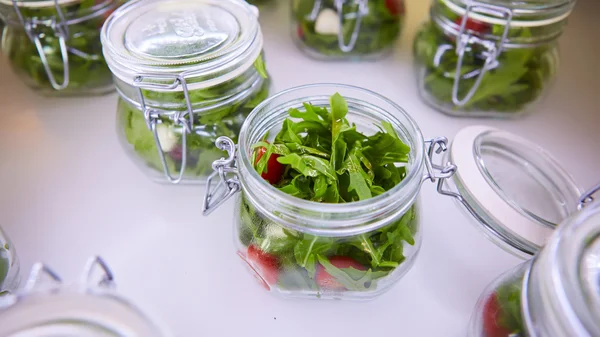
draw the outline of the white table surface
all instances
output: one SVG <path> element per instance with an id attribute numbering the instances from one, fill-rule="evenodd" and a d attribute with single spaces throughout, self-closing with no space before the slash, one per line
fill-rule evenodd
<path id="1" fill-rule="evenodd" d="M 370 302 L 282 300 L 265 292 L 244 269 L 235 253 L 232 235 L 232 201 L 208 217 L 200 215 L 204 188 L 154 184 L 125 155 L 115 137 L 115 94 L 97 98 L 65 99 L 42 98 L 27 89 L 10 71 L 6 60 L 3 56 L 0 60 L 0 223 L 11 237 L 21 259 L 23 279 L 34 262 L 44 260 L 67 280 L 76 281 L 87 258 L 94 254 L 103 255 L 115 272 L 120 292 L 162 319 L 176 336 L 407 336 L 464 336 L 472 308 L 484 287 L 498 275 L 520 262 L 482 237 L 451 200 L 437 195 L 433 184 L 425 184 L 422 189 L 424 242 L 415 266 L 391 291 Z M 427 15 L 428 1 L 408 1 L 408 21 L 394 56 L 372 63 L 329 63 L 310 60 L 296 49 L 290 40 L 287 0 L 261 14 L 269 70 L 277 90 L 313 82 L 336 82 L 357 85 L 374 90 L 397 102 L 413 115 L 426 137 L 442 135 L 452 138 L 461 127 L 477 123 L 493 125 L 521 135 L 544 146 L 555 156 L 584 188 L 600 180 L 600 66 L 600 47 L 597 42 L 599 2 L 590 0 L 580 0 L 561 43 L 563 64 L 551 93 L 535 113 L 520 121 L 499 121 L 450 118 L 434 111 L 419 100 L 412 70 L 412 38 L 419 24 Z"/>

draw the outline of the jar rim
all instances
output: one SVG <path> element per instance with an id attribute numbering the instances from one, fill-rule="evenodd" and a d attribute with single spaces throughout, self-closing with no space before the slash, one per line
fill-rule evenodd
<path id="1" fill-rule="evenodd" d="M 412 117 L 401 107 L 387 98 L 373 91 L 355 86 L 332 83 L 317 83 L 290 88 L 270 97 L 255 108 L 245 121 L 240 132 L 237 159 L 240 179 L 243 191 L 260 202 L 269 199 L 281 205 L 288 205 L 294 209 L 290 212 L 307 211 L 302 224 L 288 223 L 283 224 L 298 230 L 311 232 L 324 236 L 351 235 L 372 230 L 384 225 L 384 221 L 377 221 L 366 224 L 361 213 L 384 213 L 388 211 L 395 214 L 410 207 L 415 201 L 423 179 L 424 155 L 424 141 L 419 127 Z M 401 139 L 410 144 L 411 150 L 406 177 L 398 184 L 384 193 L 365 200 L 347 203 L 322 203 L 298 198 L 280 191 L 260 176 L 251 163 L 251 147 L 257 138 L 256 124 L 260 123 L 264 127 L 265 114 L 271 116 L 278 113 L 284 117 L 292 106 L 288 103 L 273 104 L 279 100 L 306 90 L 316 90 L 332 94 L 321 94 L 319 98 L 328 98 L 337 91 L 348 101 L 364 101 L 347 96 L 344 92 L 358 93 L 379 101 L 394 109 L 394 113 L 401 115 L 402 121 L 389 111 L 377 111 L 378 118 L 392 123 L 397 132 L 402 131 Z M 316 96 L 294 96 L 293 101 L 300 108 L 302 103 L 308 101 Z M 261 197 L 257 199 L 255 189 L 260 190 Z M 402 205 L 399 211 L 396 201 L 400 201 Z M 390 206 L 397 206 L 394 210 L 389 210 Z M 282 218 L 277 217 L 277 221 L 281 222 Z M 264 136 L 264 131 L 260 136 Z M 279 209 L 283 213 L 287 212 Z"/>

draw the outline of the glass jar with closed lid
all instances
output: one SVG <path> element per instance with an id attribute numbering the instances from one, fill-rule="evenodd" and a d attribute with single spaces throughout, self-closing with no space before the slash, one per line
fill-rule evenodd
<path id="1" fill-rule="evenodd" d="M 8 293 L 16 289 L 19 285 L 20 278 L 19 280 L 20 263 L 14 247 L 9 239 L 0 226 L 0 296 Z"/>
<path id="2" fill-rule="evenodd" d="M 102 258 L 96 256 L 89 261 L 84 271 L 81 284 L 64 285 L 59 275 L 45 265 L 38 263 L 33 268 L 24 289 L 16 293 L 0 297 L 0 335 L 8 337 L 38 337 L 63 336 L 96 337 L 128 336 L 137 337 L 166 337 L 171 335 L 163 326 L 120 295 L 115 292 L 113 274 Z"/>
<path id="3" fill-rule="evenodd" d="M 310 56 L 321 59 L 372 59 L 380 56 L 391 50 L 399 36 L 405 13 L 404 0 L 293 0 L 292 5 L 292 35 L 296 45 Z"/>
<path id="4" fill-rule="evenodd" d="M 392 288 L 413 265 L 420 247 L 421 233 L 418 200 L 422 183 L 451 175 L 450 167 L 446 168 L 449 173 L 440 174 L 441 167 L 432 164 L 432 157 L 446 149 L 446 138 L 438 138 L 425 141 L 413 118 L 396 104 L 377 94 L 361 88 L 335 84 L 314 84 L 290 89 L 271 97 L 254 110 L 244 124 L 236 147 L 233 141 L 224 137 L 217 140 L 217 145 L 229 152 L 229 157 L 214 162 L 215 172 L 208 178 L 204 210 L 208 214 L 230 197 L 240 191 L 234 212 L 235 242 L 237 253 L 263 286 L 275 294 L 285 297 L 362 300 L 373 298 Z"/>
<path id="5" fill-rule="evenodd" d="M 105 94 L 114 90 L 111 74 L 103 57 L 100 39 L 100 32 L 105 19 L 124 1 L 120 0 L 1 0 L 0 5 L 0 15 L 5 23 L 3 29 L 1 47 L 15 73 L 30 87 L 43 95 L 58 96 L 80 96 Z"/>
<path id="6" fill-rule="evenodd" d="M 468 337 L 544 336 L 551 337 L 574 336 L 600 336 L 600 202 L 592 203 L 591 195 L 593 191 L 583 196 L 580 206 L 587 205 L 562 223 L 553 234 L 547 244 L 534 259 L 514 268 L 501 276 L 486 288 L 475 307 L 470 323 Z"/>
<path id="7" fill-rule="evenodd" d="M 548 89 L 557 71 L 559 62 L 558 40 L 566 25 L 567 19 L 575 5 L 575 0 L 558 0 L 546 1 L 532 0 L 513 2 L 494 0 L 434 0 L 430 13 L 430 21 L 425 23 L 417 34 L 414 43 L 414 50 L 419 90 L 424 101 L 438 110 L 454 116 L 507 118 L 520 116 L 539 100 Z"/>
<path id="8" fill-rule="evenodd" d="M 242 0 L 204 0 L 191 2 L 180 0 L 135 0 L 121 7 L 107 21 L 102 32 L 103 51 L 113 75 L 120 96 L 118 106 L 118 132 L 125 150 L 155 181 L 177 183 L 203 183 L 211 168 L 212 162 L 224 153 L 213 145 L 217 137 L 224 134 L 236 140 L 242 124 L 250 111 L 268 96 L 270 87 L 262 56 L 263 37 L 258 22 L 258 9 Z"/>

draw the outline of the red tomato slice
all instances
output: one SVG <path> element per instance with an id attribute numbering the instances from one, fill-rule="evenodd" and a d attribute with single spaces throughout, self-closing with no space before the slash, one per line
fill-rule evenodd
<path id="1" fill-rule="evenodd" d="M 276 283 L 278 278 L 279 268 L 279 264 L 278 259 L 274 256 L 270 254 L 263 251 L 259 248 L 254 245 L 249 245 L 247 253 L 247 258 L 251 265 L 255 271 L 268 285 L 272 285 Z"/>
<path id="2" fill-rule="evenodd" d="M 268 160 L 266 170 L 261 174 L 262 178 L 266 180 L 273 185 L 278 183 L 281 179 L 285 170 L 285 166 L 277 161 L 277 158 L 280 156 L 277 154 L 272 154 Z M 266 152 L 266 148 L 262 147 L 258 149 L 255 165 L 259 161 Z"/>
<path id="3" fill-rule="evenodd" d="M 403 15 L 405 12 L 405 8 L 404 1 L 402 0 L 386 0 L 385 2 L 386 6 L 392 15 Z"/>
<path id="4" fill-rule="evenodd" d="M 483 328 L 485 333 L 485 337 L 508 337 L 512 334 L 510 332 L 499 324 L 499 317 L 501 313 L 501 309 L 498 303 L 497 299 L 496 294 L 491 294 L 487 300 L 484 305 L 483 312 Z"/>
<path id="5" fill-rule="evenodd" d="M 465 27 L 466 29 L 482 34 L 488 33 L 489 32 L 491 27 L 487 24 L 467 17 L 467 21 Z M 458 18 L 454 21 L 456 25 L 461 26 L 463 18 Z"/>

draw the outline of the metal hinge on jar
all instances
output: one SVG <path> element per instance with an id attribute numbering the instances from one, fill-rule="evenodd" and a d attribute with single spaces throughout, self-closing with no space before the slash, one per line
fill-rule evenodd
<path id="1" fill-rule="evenodd" d="M 58 22 L 54 16 L 48 23 L 48 20 L 25 20 L 18 5 L 19 0 L 12 0 L 14 9 L 29 39 L 33 42 L 40 57 L 44 69 L 52 87 L 56 90 L 63 90 L 69 85 L 69 69 L 68 48 L 66 42 L 68 38 L 69 34 L 68 26 L 66 22 L 64 14 L 59 4 L 58 0 L 54 0 L 54 6 L 57 12 Z M 43 45 L 40 40 L 40 34 L 36 31 L 40 25 L 48 27 L 53 31 L 59 42 L 60 49 L 63 65 L 63 81 L 59 84 L 53 74 L 45 54 Z"/>
<path id="2" fill-rule="evenodd" d="M 241 185 L 237 175 L 238 173 L 236 163 L 236 147 L 234 142 L 227 137 L 219 137 L 215 143 L 218 149 L 228 152 L 228 158 L 222 158 L 213 162 L 212 166 L 214 171 L 208 178 L 203 206 L 203 214 L 207 215 L 222 204 L 237 192 L 241 191 Z M 447 151 L 448 140 L 444 137 L 438 137 L 425 141 L 426 147 L 426 152 L 424 158 L 426 172 L 421 181 L 422 183 L 428 180 L 435 183 L 439 179 L 440 184 L 445 179 L 451 177 L 456 170 L 456 166 L 450 163 L 446 166 L 434 165 L 433 160 L 435 155 Z M 213 190 L 212 183 L 218 175 L 219 181 Z"/>
<path id="3" fill-rule="evenodd" d="M 600 192 L 600 183 L 597 184 L 597 185 L 593 187 L 582 195 L 579 200 L 578 203 L 578 209 L 580 210 L 584 208 L 586 206 L 590 204 L 594 201 L 593 195 L 599 192 Z"/>
<path id="4" fill-rule="evenodd" d="M 137 90 L 139 102 L 148 128 L 152 131 L 158 153 L 165 176 L 171 183 L 176 184 L 182 180 L 187 162 L 187 134 L 192 132 L 192 128 L 194 124 L 193 109 L 186 81 L 184 77 L 180 75 L 173 75 L 141 74 L 134 79 L 133 84 Z M 179 173 L 176 177 L 172 176 L 167 163 L 165 154 L 162 148 L 161 142 L 157 132 L 157 125 L 162 122 L 162 118 L 166 118 L 174 122 L 174 126 L 182 126 L 182 150 L 181 167 Z M 146 105 L 142 89 L 151 90 L 174 90 L 180 86 L 182 87 L 187 109 L 186 111 L 166 111 L 150 108 Z M 173 81 L 169 83 L 159 83 L 159 81 L 166 81 Z M 154 80 L 154 82 L 144 82 L 147 80 Z"/>
<path id="5" fill-rule="evenodd" d="M 105 288 L 113 288 L 115 284 L 114 281 L 114 277 L 112 272 L 104 260 L 101 257 L 97 256 L 90 259 L 87 263 L 82 274 L 82 284 L 97 286 Z M 62 280 L 56 272 L 43 263 L 38 263 L 33 266 L 24 289 L 24 292 L 28 293 L 40 287 L 50 285 L 50 286 L 62 284 Z M 97 280 L 99 275 L 101 280 L 97 281 Z M 98 275 L 97 270 L 102 273 Z"/>
<path id="6" fill-rule="evenodd" d="M 356 44 L 360 30 L 363 17 L 368 14 L 369 9 L 368 6 L 368 0 L 335 0 L 334 5 L 339 18 L 338 41 L 339 49 L 343 52 L 347 53 L 352 51 Z M 345 17 L 356 20 L 352 34 L 347 44 L 345 39 L 343 26 Z M 308 16 L 308 20 L 312 21 L 316 21 L 321 11 L 323 0 L 316 0 L 312 11 Z M 345 16 L 343 13 L 344 5 L 351 2 L 359 7 L 356 12 L 346 14 Z"/>
<path id="7" fill-rule="evenodd" d="M 455 51 L 458 56 L 452 92 L 452 97 L 453 103 L 457 106 L 464 106 L 471 100 L 480 86 L 485 75 L 489 71 L 498 67 L 498 57 L 503 52 L 505 43 L 506 43 L 513 15 L 512 10 L 504 7 L 487 4 L 474 1 L 470 1 L 467 5 L 465 12 L 462 17 L 460 28 L 456 40 L 456 47 Z M 505 27 L 500 41 L 496 42 L 479 38 L 468 33 L 467 27 L 467 23 L 470 13 L 478 13 L 500 18 L 505 20 Z M 479 71 L 476 81 L 463 98 L 459 98 L 459 92 L 464 55 L 466 51 L 470 49 L 472 45 L 479 45 L 486 49 L 483 53 L 485 60 L 483 67 Z M 435 61 L 440 62 L 441 57 L 436 57 Z M 446 48 L 448 46 L 440 46 Z M 442 54 L 446 49 L 442 50 Z"/>

